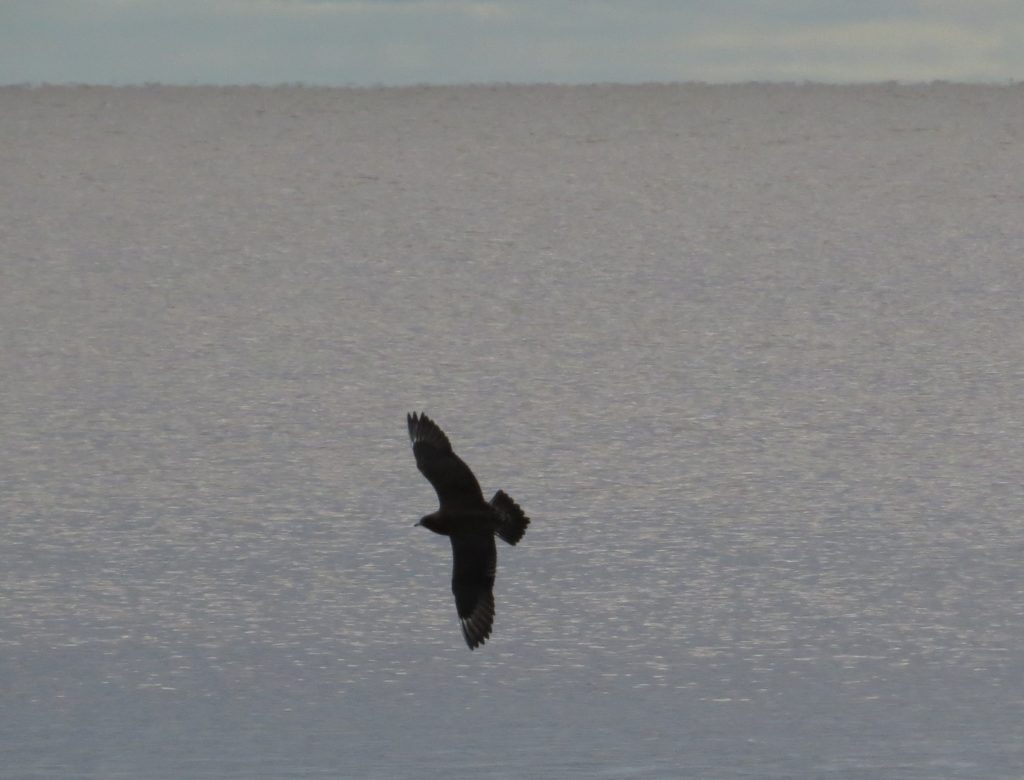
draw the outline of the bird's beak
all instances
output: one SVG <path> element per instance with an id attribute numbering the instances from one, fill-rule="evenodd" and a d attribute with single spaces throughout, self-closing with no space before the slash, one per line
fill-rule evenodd
<path id="1" fill-rule="evenodd" d="M 417 527 L 422 525 L 422 520 L 420 520 L 416 522 L 413 527 Z"/>

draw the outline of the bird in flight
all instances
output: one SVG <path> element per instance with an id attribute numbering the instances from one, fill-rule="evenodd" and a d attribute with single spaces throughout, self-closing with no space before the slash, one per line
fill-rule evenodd
<path id="1" fill-rule="evenodd" d="M 495 613 L 493 593 L 497 559 L 495 535 L 512 546 L 522 538 L 530 521 L 516 502 L 500 489 L 488 503 L 473 472 L 454 452 L 447 437 L 434 421 L 424 414 L 407 414 L 408 429 L 418 469 L 433 486 L 439 498 L 440 508 L 415 524 L 450 538 L 454 557 L 452 588 L 463 635 L 470 649 L 483 645 L 491 633 Z"/>

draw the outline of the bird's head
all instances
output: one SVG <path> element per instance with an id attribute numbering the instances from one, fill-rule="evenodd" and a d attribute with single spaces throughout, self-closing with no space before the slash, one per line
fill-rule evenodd
<path id="1" fill-rule="evenodd" d="M 425 516 L 415 523 L 415 527 L 424 527 L 436 533 L 444 535 L 445 532 L 442 529 L 442 524 L 438 515 L 440 513 L 435 513 Z"/>

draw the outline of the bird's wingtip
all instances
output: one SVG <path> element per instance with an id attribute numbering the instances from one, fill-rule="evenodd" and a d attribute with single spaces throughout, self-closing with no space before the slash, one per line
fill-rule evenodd
<path id="1" fill-rule="evenodd" d="M 421 416 L 416 412 L 407 413 L 407 423 L 409 434 L 412 440 L 415 441 L 416 437 L 416 433 L 420 425 L 421 419 L 427 419 L 425 414 Z"/>
<path id="2" fill-rule="evenodd" d="M 447 437 L 438 425 L 425 413 L 418 413 L 414 412 L 407 415 L 408 427 L 410 438 L 414 444 L 421 442 L 427 442 L 446 450 L 451 450 L 451 445 Z"/>

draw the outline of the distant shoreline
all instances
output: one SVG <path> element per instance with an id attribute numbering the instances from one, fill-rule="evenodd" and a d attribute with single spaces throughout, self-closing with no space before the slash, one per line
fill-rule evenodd
<path id="1" fill-rule="evenodd" d="M 604 82 L 573 83 L 537 82 L 472 82 L 445 84 L 382 84 L 364 85 L 344 84 L 332 85 L 286 82 L 270 84 L 224 84 L 206 83 L 184 84 L 153 82 L 114 84 L 103 84 L 68 82 L 13 82 L 0 84 L 0 89 L 34 90 L 43 89 L 87 90 L 150 90 L 154 89 L 209 90 L 255 90 L 278 91 L 286 89 L 314 91 L 391 91 L 514 90 L 537 89 L 580 90 L 607 89 L 698 89 L 731 90 L 753 88 L 766 89 L 871 89 L 875 88 L 915 90 L 925 88 L 1015 89 L 1024 86 L 1024 79 L 999 82 L 981 81 L 956 81 L 939 79 L 928 81 L 914 81 L 892 80 L 863 82 L 785 81 L 706 82 L 702 81 Z"/>

